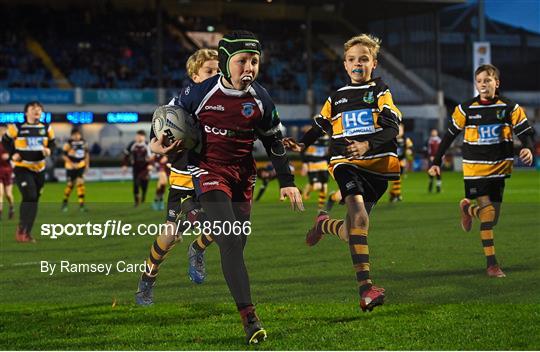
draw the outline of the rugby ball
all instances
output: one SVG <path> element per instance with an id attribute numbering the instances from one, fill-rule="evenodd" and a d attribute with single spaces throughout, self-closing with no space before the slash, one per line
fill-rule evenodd
<path id="1" fill-rule="evenodd" d="M 166 135 L 166 139 L 169 144 L 182 139 L 184 148 L 189 150 L 195 148 L 200 140 L 201 133 L 197 123 L 193 117 L 189 113 L 179 106 L 163 105 L 165 106 L 160 106 L 154 111 L 152 121 L 152 128 L 158 140 L 164 134 Z"/>

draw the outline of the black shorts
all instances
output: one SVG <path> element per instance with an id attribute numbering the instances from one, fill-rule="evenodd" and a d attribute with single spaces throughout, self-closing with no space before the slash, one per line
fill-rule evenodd
<path id="1" fill-rule="evenodd" d="M 15 182 L 19 189 L 22 196 L 23 201 L 28 201 L 29 198 L 32 201 L 36 201 L 40 197 L 43 187 L 45 183 L 45 171 L 35 172 L 30 170 L 24 167 L 14 167 Z"/>
<path id="2" fill-rule="evenodd" d="M 192 197 L 195 195 L 194 191 L 188 190 L 180 190 L 173 188 L 169 188 L 167 203 L 167 213 L 166 220 L 170 222 L 175 222 L 180 211 L 182 200 L 188 197 Z"/>
<path id="3" fill-rule="evenodd" d="M 73 182 L 78 178 L 83 178 L 85 168 L 79 168 L 77 169 L 66 169 L 66 176 L 67 180 L 69 180 Z"/>
<path id="4" fill-rule="evenodd" d="M 333 175 L 339 187 L 342 197 L 343 202 L 348 195 L 362 195 L 368 213 L 378 200 L 382 197 L 386 190 L 388 185 L 388 180 L 364 173 L 354 166 L 346 164 L 342 164 L 334 168 Z"/>
<path id="5" fill-rule="evenodd" d="M 471 199 L 475 199 L 480 196 L 489 196 L 491 202 L 499 203 L 502 202 L 505 184 L 505 178 L 488 178 L 482 179 L 464 180 L 465 184 L 465 194 L 466 198 Z"/>
<path id="6" fill-rule="evenodd" d="M 312 186 L 315 183 L 319 183 L 319 182 L 323 184 L 328 183 L 329 176 L 329 172 L 327 171 L 315 171 L 313 172 L 308 172 L 308 176 L 309 182 Z"/>

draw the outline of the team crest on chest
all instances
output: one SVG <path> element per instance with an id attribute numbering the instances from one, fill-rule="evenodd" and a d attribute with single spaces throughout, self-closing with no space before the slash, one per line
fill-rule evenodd
<path id="1" fill-rule="evenodd" d="M 255 112 L 255 104 L 251 102 L 245 102 L 247 103 L 242 103 L 242 107 L 241 112 L 244 117 L 249 118 L 253 116 Z"/>
<path id="2" fill-rule="evenodd" d="M 366 92 L 363 97 L 363 101 L 368 104 L 372 104 L 374 101 L 374 96 L 373 91 L 368 91 L 370 92 Z"/>
<path id="3" fill-rule="evenodd" d="M 503 120 L 506 116 L 506 110 L 497 110 L 496 112 L 496 116 L 498 120 Z"/>

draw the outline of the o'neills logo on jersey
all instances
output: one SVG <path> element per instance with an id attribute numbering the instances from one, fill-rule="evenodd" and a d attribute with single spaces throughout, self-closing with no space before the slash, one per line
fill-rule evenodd
<path id="1" fill-rule="evenodd" d="M 471 115 L 470 114 L 469 119 L 480 119 L 483 117 L 479 114 L 475 114 L 477 115 Z"/>
<path id="2" fill-rule="evenodd" d="M 223 105 L 218 105 L 210 106 L 212 105 L 208 105 L 203 108 L 206 110 L 221 111 L 225 111 L 225 107 L 224 109 Z"/>
<path id="3" fill-rule="evenodd" d="M 341 99 L 335 102 L 334 103 L 335 107 L 336 106 L 340 104 L 347 103 L 348 101 L 348 99 L 346 98 L 341 98 Z"/>

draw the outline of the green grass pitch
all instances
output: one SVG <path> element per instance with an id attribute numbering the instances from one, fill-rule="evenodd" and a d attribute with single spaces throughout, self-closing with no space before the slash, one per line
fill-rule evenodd
<path id="1" fill-rule="evenodd" d="M 0 242 L 0 349 L 93 350 L 251 349 L 312 350 L 429 349 L 540 350 L 540 176 L 536 171 L 517 171 L 507 182 L 501 218 L 495 229 L 495 242 L 498 258 L 507 275 L 505 279 L 490 279 L 485 274 L 485 261 L 480 243 L 478 223 L 469 234 L 460 230 L 457 205 L 463 194 L 463 182 L 459 173 L 443 173 L 443 194 L 427 194 L 427 176 L 423 173 L 409 173 L 403 183 L 403 203 L 389 204 L 386 194 L 371 215 L 369 240 L 374 283 L 387 289 L 386 303 L 369 314 L 359 311 L 356 285 L 347 245 L 334 238 L 325 238 L 314 248 L 304 245 L 304 236 L 316 213 L 316 193 L 307 203 L 305 213 L 291 213 L 288 204 L 277 201 L 277 183 L 273 182 L 261 202 L 255 203 L 252 216 L 253 228 L 245 253 L 251 280 L 253 299 L 270 337 L 264 345 L 253 347 L 244 346 L 242 327 L 221 273 L 217 246 L 207 250 L 208 281 L 199 286 L 188 281 L 186 250 L 191 237 L 187 237 L 173 249 L 162 266 L 155 290 L 155 306 L 142 309 L 133 303 L 139 273 L 114 273 L 108 276 L 97 273 L 58 273 L 52 276 L 40 272 L 39 262 L 67 260 L 76 263 L 142 263 L 153 240 L 150 236 L 111 237 L 104 239 L 88 237 L 66 237 L 53 240 L 39 235 L 40 223 L 104 223 L 108 218 L 129 223 L 161 223 L 165 213 L 152 211 L 149 203 L 135 210 L 131 203 L 131 184 L 127 182 L 87 183 L 88 213 L 78 213 L 73 195 L 70 211 L 60 212 L 63 184 L 46 184 L 34 233 L 37 244 L 19 244 L 14 241 L 15 221 L 2 220 Z M 345 207 L 335 206 L 331 216 L 343 217 Z M 148 199 L 152 199 L 154 188 L 152 184 Z"/>

